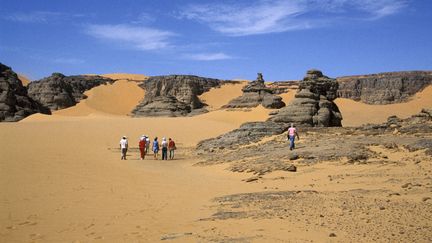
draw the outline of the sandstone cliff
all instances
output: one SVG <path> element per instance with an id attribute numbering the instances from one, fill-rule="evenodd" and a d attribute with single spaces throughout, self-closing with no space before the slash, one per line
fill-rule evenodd
<path id="1" fill-rule="evenodd" d="M 384 104 L 399 103 L 407 101 L 409 97 L 420 91 L 427 86 L 432 84 L 432 71 L 407 71 L 405 72 L 390 72 L 367 75 L 351 76 L 342 77 L 336 78 L 339 84 L 338 97 L 347 98 L 351 99 L 369 104 Z"/>
<path id="2" fill-rule="evenodd" d="M 28 92 L 29 96 L 51 110 L 58 110 L 73 106 L 82 99 L 86 98 L 84 92 L 92 88 L 100 85 L 115 82 L 112 79 L 99 76 L 88 76 L 84 75 L 66 76 L 60 73 L 53 73 L 52 75 L 40 80 L 31 82 L 28 86 Z"/>
<path id="3" fill-rule="evenodd" d="M 22 119 L 31 114 L 40 112 L 50 114 L 49 110 L 43 107 L 37 102 L 29 97 L 27 91 L 26 87 L 23 86 L 16 73 L 9 67 L 0 63 L 0 121 L 18 121 Z"/>
<path id="4" fill-rule="evenodd" d="M 135 117 L 146 116 L 183 116 L 197 114 L 202 112 L 206 112 L 204 103 L 199 100 L 198 95 L 208 91 L 213 87 L 219 87 L 222 83 L 226 81 L 189 75 L 170 75 L 168 76 L 154 76 L 145 81 L 140 85 L 146 92 L 145 98 L 140 103 L 132 112 Z"/>

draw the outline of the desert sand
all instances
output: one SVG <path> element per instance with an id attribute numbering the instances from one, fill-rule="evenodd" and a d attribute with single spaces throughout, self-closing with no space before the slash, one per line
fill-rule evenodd
<path id="1" fill-rule="evenodd" d="M 422 91 L 413 96 L 408 102 L 404 103 L 385 105 L 369 105 L 361 102 L 357 102 L 349 99 L 339 98 L 334 101 L 337 104 L 343 115 L 342 126 L 357 126 L 369 123 L 381 123 L 386 121 L 389 116 L 395 115 L 401 118 L 406 118 L 412 115 L 419 113 L 422 108 L 432 108 L 432 86 L 428 86 Z"/>
<path id="2" fill-rule="evenodd" d="M 18 74 L 18 77 L 21 81 L 24 86 L 26 86 L 30 83 L 30 79 L 26 76 L 22 74 Z"/>
<path id="3" fill-rule="evenodd" d="M 423 173 L 431 173 L 432 166 L 425 161 L 423 151 L 394 151 L 378 146 L 372 148 L 402 164 L 349 165 L 342 162 L 323 162 L 310 165 L 297 163 L 298 173 L 272 172 L 256 183 L 247 183 L 242 180 L 250 177 L 251 173 L 233 173 L 225 169 L 230 165 L 195 166 L 202 159 L 193 152 L 195 145 L 201 140 L 214 137 L 239 127 L 243 122 L 267 120 L 269 111 L 261 107 L 245 110 L 229 111 L 220 109 L 223 103 L 237 96 L 242 86 L 229 84 L 200 96 L 211 108 L 212 112 L 192 117 L 170 118 L 133 118 L 126 116 L 145 93 L 134 82 L 130 82 L 122 75 L 110 74 L 123 80 L 110 85 L 101 86 L 86 92 L 87 98 L 74 107 L 56 112 L 51 116 L 35 114 L 17 123 L 0 123 L 0 187 L 0 242 L 154 242 L 164 240 L 187 242 L 231 241 L 236 242 L 280 242 L 289 241 L 348 242 L 357 240 L 365 234 L 364 241 L 386 241 L 378 235 L 376 228 L 393 219 L 390 210 L 380 210 L 380 204 L 387 200 L 419 203 L 428 193 L 423 190 L 407 193 L 392 182 L 397 179 L 400 183 L 420 181 L 422 185 L 428 184 Z M 344 126 L 384 120 L 390 115 L 406 116 L 417 113 L 417 106 L 429 104 L 432 88 L 430 86 L 408 103 L 388 106 L 370 106 L 346 100 L 336 100 L 344 116 Z M 172 137 L 177 143 L 176 159 L 167 161 L 155 160 L 149 154 L 144 161 L 138 160 L 137 143 L 142 134 L 161 137 Z M 285 195 L 266 196 L 258 203 L 245 198 L 244 202 L 226 195 L 250 193 L 279 193 L 301 191 L 307 194 L 311 190 L 321 193 L 310 201 L 299 196 L 289 202 L 277 200 Z M 417 226 L 432 227 L 428 218 L 415 218 L 405 213 L 401 220 L 390 223 L 386 232 L 411 236 Z M 121 162 L 118 147 L 119 138 L 124 135 L 128 136 L 130 145 L 128 160 Z M 372 190 L 371 194 L 363 194 L 365 200 L 358 204 L 351 200 L 351 190 Z M 386 189 L 398 190 L 401 196 L 396 199 L 380 192 Z M 266 205 L 286 209 L 287 214 L 279 215 L 272 209 L 265 210 Z M 250 217 L 234 217 L 239 209 L 252 213 Z M 401 162 L 414 155 L 423 160 L 419 163 Z M 294 93 L 283 94 L 284 101 L 289 103 Z M 371 207 L 369 216 L 364 209 L 356 211 L 356 207 Z M 299 140 L 299 145 L 307 145 L 308 137 Z M 338 208 L 347 202 L 347 211 Z M 262 211 L 269 216 L 253 215 Z M 430 204 L 422 204 L 427 210 L 431 210 Z M 333 232 L 337 237 L 328 237 Z M 397 225 L 404 221 L 407 225 Z M 135 80 L 140 77 L 130 76 Z"/>

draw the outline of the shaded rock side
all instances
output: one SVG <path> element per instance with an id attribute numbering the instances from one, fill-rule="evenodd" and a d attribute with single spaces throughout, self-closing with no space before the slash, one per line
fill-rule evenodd
<path id="1" fill-rule="evenodd" d="M 390 72 L 367 75 L 351 76 L 341 77 L 337 78 L 339 85 L 337 93 L 338 97 L 351 99 L 369 104 L 386 104 L 406 102 L 409 98 L 426 87 L 432 84 L 432 71 L 408 71 L 404 72 Z"/>
<path id="2" fill-rule="evenodd" d="M 28 96 L 27 89 L 23 86 L 16 73 L 9 67 L 0 63 L 0 121 L 18 121 L 32 114 L 37 113 L 45 113 L 49 115 L 50 111 L 42 106 L 37 102 Z"/>
<path id="3" fill-rule="evenodd" d="M 299 82 L 299 90 L 294 99 L 289 105 L 279 110 L 280 111 L 268 120 L 286 124 L 293 123 L 297 125 L 316 127 L 314 126 L 322 127 L 341 126 L 342 116 L 337 106 L 333 101 L 337 96 L 338 84 L 335 80 L 323 75 L 321 71 L 317 70 L 309 70 L 303 80 Z"/>
<path id="4" fill-rule="evenodd" d="M 209 151 L 217 149 L 221 149 L 228 148 L 233 149 L 238 147 L 244 145 L 260 141 L 263 138 L 267 136 L 277 135 L 282 133 L 287 130 L 288 126 L 285 124 L 266 121 L 267 122 L 250 122 L 242 124 L 239 128 L 219 136 L 215 138 L 204 140 L 198 143 L 197 148 L 200 150 Z"/>
<path id="5" fill-rule="evenodd" d="M 168 76 L 157 76 L 151 77 L 140 85 L 146 92 L 145 97 L 132 112 L 133 116 L 137 117 L 144 116 L 184 116 L 198 114 L 207 111 L 204 109 L 205 105 L 198 97 L 198 96 L 205 92 L 209 91 L 213 87 L 219 87 L 223 82 L 229 82 L 216 79 L 207 78 L 189 75 L 170 75 Z"/>
<path id="6" fill-rule="evenodd" d="M 83 92 L 102 84 L 113 83 L 115 80 L 99 76 L 88 76 L 84 75 L 66 76 L 60 73 L 54 73 L 50 76 L 40 80 L 31 82 L 28 86 L 28 90 L 29 96 L 51 110 L 57 110 L 67 108 L 73 106 L 82 99 L 86 98 Z"/>
<path id="7" fill-rule="evenodd" d="M 243 95 L 232 100 L 226 105 L 222 108 L 249 108 L 256 107 L 261 104 L 266 108 L 274 109 L 278 109 L 284 107 L 285 103 L 283 102 L 281 97 L 274 94 L 272 90 L 265 85 L 264 80 L 261 73 L 258 73 L 258 76 L 256 80 L 251 82 L 242 89 Z"/>

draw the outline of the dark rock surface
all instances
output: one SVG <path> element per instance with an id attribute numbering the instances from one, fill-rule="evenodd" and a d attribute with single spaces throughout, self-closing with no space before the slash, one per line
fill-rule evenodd
<path id="1" fill-rule="evenodd" d="M 88 75 L 66 76 L 60 73 L 54 73 L 50 76 L 40 80 L 31 82 L 28 86 L 28 92 L 29 96 L 51 110 L 58 110 L 73 106 L 82 99 L 86 98 L 84 92 L 92 88 L 102 84 L 113 83 L 115 80 L 98 76 Z"/>
<path id="2" fill-rule="evenodd" d="M 240 146 L 260 141 L 263 137 L 268 136 L 277 135 L 282 133 L 288 128 L 285 124 L 270 122 L 250 122 L 242 124 L 239 128 L 227 133 L 217 137 L 201 141 L 197 146 L 199 150 L 210 151 L 218 149 L 224 149 L 225 147 L 232 148 L 237 148 Z"/>
<path id="3" fill-rule="evenodd" d="M 132 112 L 135 117 L 146 116 L 182 116 L 198 114 L 201 112 L 206 112 L 204 103 L 199 100 L 198 95 L 208 91 L 213 87 L 219 87 L 222 83 L 231 81 L 226 81 L 189 75 L 171 75 L 167 76 L 157 76 L 151 77 L 140 85 L 146 92 L 145 98 L 140 103 Z"/>
<path id="4" fill-rule="evenodd" d="M 256 107 L 261 104 L 266 108 L 274 109 L 278 109 L 284 107 L 285 103 L 283 102 L 281 97 L 274 94 L 272 90 L 265 85 L 264 80 L 261 73 L 258 73 L 258 76 L 256 80 L 251 82 L 242 89 L 243 95 L 232 100 L 226 105 L 222 108 L 247 108 Z"/>
<path id="5" fill-rule="evenodd" d="M 333 101 L 337 96 L 338 84 L 335 80 L 323 75 L 321 71 L 317 70 L 309 70 L 303 80 L 299 82 L 299 90 L 294 99 L 288 106 L 283 108 L 275 115 L 268 120 L 287 124 L 292 123 L 301 126 L 313 126 L 324 127 L 341 126 L 342 116 L 337 106 Z"/>
<path id="6" fill-rule="evenodd" d="M 351 76 L 341 77 L 337 78 L 339 85 L 337 93 L 339 97 L 351 99 L 369 104 L 387 104 L 405 102 L 412 96 L 426 87 L 432 84 L 432 71 L 407 71 L 405 72 L 390 72 L 367 75 Z"/>
<path id="7" fill-rule="evenodd" d="M 0 122 L 5 121 L 19 121 L 27 116 L 38 112 L 43 113 L 50 114 L 49 110 L 43 107 L 38 103 L 29 97 L 27 91 L 26 87 L 23 86 L 16 73 L 9 67 L 0 63 Z"/>
<path id="8" fill-rule="evenodd" d="M 365 125 L 357 128 L 327 127 L 306 127 L 300 128 L 300 138 L 294 151 L 289 151 L 289 143 L 286 138 L 286 134 L 281 134 L 285 127 L 276 128 L 271 132 L 252 132 L 255 125 L 258 131 L 270 128 L 269 122 L 262 122 L 252 125 L 248 125 L 216 138 L 202 141 L 198 145 L 197 150 L 203 160 L 200 164 L 231 163 L 230 170 L 234 172 L 252 172 L 258 175 L 263 175 L 273 171 L 284 170 L 292 163 L 293 155 L 297 158 L 296 162 L 303 163 L 315 163 L 321 161 L 339 161 L 344 160 L 349 163 L 357 164 L 376 163 L 395 163 L 368 148 L 379 145 L 391 150 L 407 149 L 411 151 L 424 150 L 426 156 L 432 156 L 432 110 L 425 109 L 420 113 L 406 119 L 402 119 L 392 116 L 386 123 Z M 281 123 L 272 122 L 273 126 L 278 127 Z M 276 134 L 280 134 L 266 140 L 262 139 Z M 416 158 L 410 158 L 413 162 Z"/>

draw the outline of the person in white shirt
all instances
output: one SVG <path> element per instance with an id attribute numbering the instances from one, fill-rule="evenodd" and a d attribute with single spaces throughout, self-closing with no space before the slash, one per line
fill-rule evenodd
<path id="1" fill-rule="evenodd" d="M 168 144 L 165 137 L 164 137 L 161 144 L 162 150 L 162 160 L 167 160 L 167 156 Z"/>
<path id="2" fill-rule="evenodd" d="M 126 160 L 126 156 L 128 148 L 128 141 L 126 136 L 123 136 L 121 140 L 120 139 L 120 144 L 121 156 L 122 154 L 121 159 L 122 160 Z"/>

